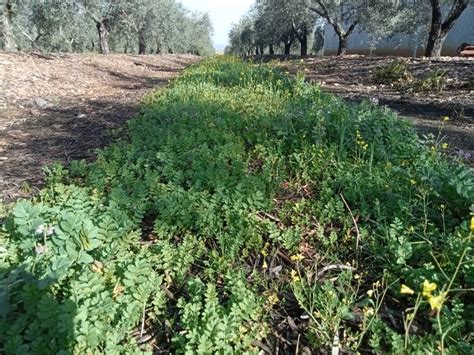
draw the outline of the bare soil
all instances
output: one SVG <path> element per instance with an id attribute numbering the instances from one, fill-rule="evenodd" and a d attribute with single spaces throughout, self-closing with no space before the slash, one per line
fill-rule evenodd
<path id="1" fill-rule="evenodd" d="M 307 57 L 302 61 L 300 57 L 283 57 L 279 56 L 265 57 L 264 61 L 276 60 L 275 65 L 281 66 L 292 73 L 303 72 L 308 80 L 319 84 L 324 90 L 332 92 L 350 101 L 359 102 L 363 100 L 377 99 L 380 105 L 385 105 L 412 120 L 414 126 L 423 134 L 432 134 L 440 137 L 449 143 L 452 154 L 459 156 L 470 166 L 474 166 L 474 58 L 447 57 L 435 59 L 423 58 L 416 58 L 372 57 L 355 55 L 340 57 Z M 395 59 L 405 61 L 416 79 L 425 78 L 429 73 L 438 69 L 446 71 L 446 86 L 441 92 L 413 92 L 409 90 L 400 91 L 388 85 L 380 85 L 375 83 L 372 77 L 376 70 L 391 63 Z M 444 124 L 440 134 L 440 128 L 443 116 L 447 116 L 451 119 Z M 254 58 L 255 62 L 260 59 Z"/>
<path id="2" fill-rule="evenodd" d="M 73 159 L 94 159 L 94 149 L 102 147 L 109 143 L 113 129 L 121 127 L 126 121 L 139 112 L 141 98 L 152 89 L 165 84 L 187 66 L 198 61 L 199 57 L 187 55 L 156 55 L 142 56 L 124 55 L 66 54 L 0 53 L 0 200 L 8 200 L 31 195 L 33 189 L 41 186 L 43 179 L 42 168 L 56 161 L 66 163 Z"/>

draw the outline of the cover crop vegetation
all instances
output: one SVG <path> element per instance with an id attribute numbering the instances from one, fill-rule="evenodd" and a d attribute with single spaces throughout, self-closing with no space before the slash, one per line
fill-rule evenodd
<path id="1" fill-rule="evenodd" d="M 472 253 L 474 181 L 472 172 L 457 162 L 445 158 L 443 143 L 428 138 L 421 142 L 408 123 L 389 110 L 370 103 L 351 106 L 311 85 L 266 66 L 257 66 L 226 58 L 212 59 L 191 68 L 169 86 L 152 94 L 146 101 L 140 116 L 129 122 L 125 137 L 100 152 L 94 163 L 74 162 L 68 168 L 56 166 L 47 170 L 47 185 L 35 199 L 20 201 L 4 210 L 0 241 L 0 347 L 4 353 L 136 353 L 158 350 L 180 353 L 257 353 L 261 350 L 291 352 L 307 347 L 317 352 L 344 351 L 471 353 L 472 305 L 468 302 L 473 286 Z"/>

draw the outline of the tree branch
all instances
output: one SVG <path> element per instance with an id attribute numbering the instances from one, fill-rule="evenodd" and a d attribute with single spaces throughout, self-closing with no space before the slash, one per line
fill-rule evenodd
<path id="1" fill-rule="evenodd" d="M 453 25 L 455 21 L 459 18 L 463 11 L 467 8 L 469 1 L 470 0 L 457 0 L 453 5 L 448 16 L 442 25 L 441 30 L 445 33 L 449 31 Z"/>
<path id="2" fill-rule="evenodd" d="M 356 27 L 358 25 L 358 21 L 355 21 L 355 22 L 351 24 L 351 25 L 345 34 L 346 37 L 349 36 Z"/>

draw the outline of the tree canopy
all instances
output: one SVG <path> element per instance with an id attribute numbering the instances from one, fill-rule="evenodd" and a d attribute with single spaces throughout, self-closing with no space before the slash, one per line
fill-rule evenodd
<path id="1" fill-rule="evenodd" d="M 296 0 L 256 0 L 254 5 L 241 21 L 235 24 L 230 34 L 230 44 L 227 51 L 236 54 L 262 53 L 266 46 L 272 55 L 276 48 L 289 55 L 291 50 L 299 50 L 301 55 L 308 55 L 309 41 L 325 40 L 318 32 L 321 27 L 329 26 L 334 30 L 339 42 L 337 54 L 344 55 L 347 51 L 349 37 L 356 31 L 362 31 L 368 34 L 369 48 L 373 49 L 383 39 L 402 33 L 412 38 L 414 42 L 422 42 L 426 45 L 425 56 L 439 56 L 446 37 L 456 21 L 467 7 L 470 0 Z M 314 48 L 322 47 L 319 43 Z"/>
<path id="2" fill-rule="evenodd" d="M 213 28 L 208 14 L 190 12 L 175 0 L 67 0 L 63 1 L 47 0 L 41 1 L 5 0 L 0 3 L 1 28 L 0 46 L 6 50 L 31 50 L 73 52 L 98 51 L 105 54 L 112 52 L 139 53 L 189 53 L 201 55 L 208 55 L 214 52 L 211 39 Z"/>

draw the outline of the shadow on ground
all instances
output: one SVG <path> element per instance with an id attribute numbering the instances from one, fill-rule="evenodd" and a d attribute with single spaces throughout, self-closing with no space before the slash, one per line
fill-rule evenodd
<path id="1" fill-rule="evenodd" d="M 9 127 L 3 139 L 4 148 L 0 162 L 0 184 L 1 198 L 7 201 L 18 197 L 27 196 L 33 191 L 29 189 L 41 187 L 43 178 L 43 167 L 50 165 L 55 162 L 68 163 L 72 160 L 84 159 L 89 160 L 93 159 L 95 149 L 103 147 L 111 142 L 114 130 L 123 126 L 126 121 L 138 113 L 138 106 L 128 101 L 121 102 L 111 99 L 110 101 L 102 100 L 71 102 L 63 102 L 60 106 L 43 109 L 39 117 Z"/>

